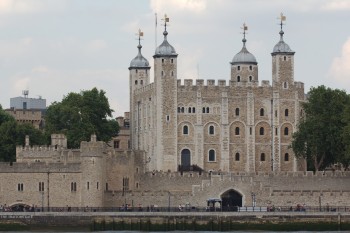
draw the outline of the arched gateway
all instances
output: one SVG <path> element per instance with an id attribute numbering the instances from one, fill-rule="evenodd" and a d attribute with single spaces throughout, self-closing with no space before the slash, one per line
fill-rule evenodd
<path id="1" fill-rule="evenodd" d="M 190 150 L 186 149 L 183 149 L 181 152 L 181 164 L 183 167 L 187 167 L 186 168 L 191 166 L 191 155 Z"/>
<path id="2" fill-rule="evenodd" d="M 222 207 L 225 208 L 230 207 L 228 208 L 235 207 L 242 207 L 242 195 L 236 191 L 232 189 L 230 189 L 222 194 L 221 197 L 222 203 Z"/>

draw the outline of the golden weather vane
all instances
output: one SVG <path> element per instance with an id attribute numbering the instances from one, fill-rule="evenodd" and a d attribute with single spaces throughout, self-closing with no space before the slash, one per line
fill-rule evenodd
<path id="1" fill-rule="evenodd" d="M 166 13 L 164 16 L 164 18 L 160 19 L 164 22 L 165 30 L 166 32 L 167 23 L 169 22 L 169 18 Z"/>
<path id="2" fill-rule="evenodd" d="M 243 30 L 244 40 L 245 38 L 246 32 L 248 29 L 248 25 L 247 27 L 246 23 L 243 23 L 243 26 L 240 28 Z"/>
<path id="3" fill-rule="evenodd" d="M 284 26 L 283 21 L 286 21 L 286 17 L 281 11 L 280 15 L 281 16 L 277 18 L 280 20 L 281 31 L 282 29 L 283 24 Z"/>
<path id="4" fill-rule="evenodd" d="M 142 32 L 140 28 L 138 31 L 138 33 L 134 34 L 139 37 L 137 39 L 139 40 L 139 44 L 140 44 L 141 38 L 142 37 L 144 36 L 144 32 L 143 31 Z"/>

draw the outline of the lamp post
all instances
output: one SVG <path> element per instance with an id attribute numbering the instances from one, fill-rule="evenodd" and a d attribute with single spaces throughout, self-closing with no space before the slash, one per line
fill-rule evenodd
<path id="1" fill-rule="evenodd" d="M 252 206 L 255 207 L 256 205 L 256 195 L 253 191 L 251 194 L 252 200 Z"/>

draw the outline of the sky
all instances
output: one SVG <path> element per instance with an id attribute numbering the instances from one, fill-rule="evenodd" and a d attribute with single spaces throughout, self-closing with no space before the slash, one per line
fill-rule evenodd
<path id="1" fill-rule="evenodd" d="M 305 93 L 312 87 L 323 85 L 350 92 L 350 0 L 0 0 L 0 103 L 5 109 L 10 107 L 10 98 L 22 95 L 22 90 L 29 90 L 29 97 L 34 98 L 42 97 L 46 99 L 48 105 L 55 101 L 61 101 L 64 96 L 71 92 L 78 92 L 96 87 L 105 91 L 115 117 L 123 115 L 129 108 L 129 63 L 137 54 L 138 41 L 136 34 L 140 28 L 144 32 L 142 53 L 151 65 L 151 80 L 153 80 L 153 57 L 155 49 L 163 40 L 163 28 L 161 19 L 166 13 L 169 18 L 168 40 L 178 54 L 178 79 L 230 79 L 230 63 L 234 56 L 242 49 L 242 26 L 244 22 L 248 27 L 246 47 L 256 57 L 259 68 L 259 81 L 270 80 L 272 76 L 271 53 L 274 46 L 279 40 L 280 27 L 278 18 L 281 12 L 286 16 L 284 40 L 295 52 L 295 80 L 305 83 Z"/>

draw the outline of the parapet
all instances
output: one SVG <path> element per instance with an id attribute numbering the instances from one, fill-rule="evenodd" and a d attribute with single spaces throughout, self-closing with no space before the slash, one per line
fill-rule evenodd
<path id="1" fill-rule="evenodd" d="M 294 82 L 294 85 L 298 88 L 304 89 L 304 84 L 305 83 L 301 82 L 297 81 L 299 82 Z"/>

